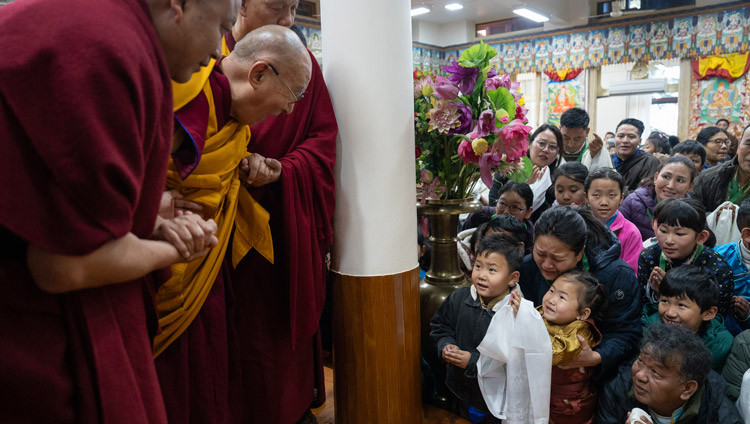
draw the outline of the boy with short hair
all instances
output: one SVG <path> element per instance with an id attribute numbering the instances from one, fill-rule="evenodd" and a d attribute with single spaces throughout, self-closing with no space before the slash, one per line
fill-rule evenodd
<path id="1" fill-rule="evenodd" d="M 477 377 L 477 362 L 479 358 L 477 347 L 484 337 L 495 312 L 508 302 L 511 290 L 516 290 L 520 274 L 519 270 L 523 259 L 523 244 L 512 237 L 504 234 L 491 234 L 480 241 L 476 250 L 476 257 L 472 274 L 472 286 L 461 288 L 450 294 L 432 318 L 430 335 L 437 346 L 438 354 L 446 364 L 446 385 L 463 403 L 460 408 L 461 415 L 477 423 L 500 423 L 489 412 L 479 387 Z"/>
<path id="2" fill-rule="evenodd" d="M 695 167 L 695 175 L 698 176 L 704 168 L 706 157 L 706 150 L 701 144 L 693 140 L 687 140 L 677 144 L 672 150 L 672 156 L 676 156 L 680 155 L 689 158 L 693 163 Z"/>
<path id="3" fill-rule="evenodd" d="M 713 275 L 694 265 L 684 264 L 667 272 L 659 287 L 660 300 L 658 306 L 658 311 L 642 317 L 642 322 L 646 327 L 658 322 L 670 325 L 679 325 L 690 329 L 698 335 L 711 352 L 712 356 L 711 367 L 720 373 L 733 342 L 733 336 L 724 326 L 722 316 L 717 316 L 719 295 L 719 290 Z"/>

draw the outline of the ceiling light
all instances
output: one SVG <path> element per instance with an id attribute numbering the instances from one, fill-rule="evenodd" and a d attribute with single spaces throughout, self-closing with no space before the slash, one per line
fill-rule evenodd
<path id="1" fill-rule="evenodd" d="M 513 10 L 514 13 L 531 20 L 537 22 L 545 22 L 549 20 L 549 18 L 538 13 L 532 11 L 526 8 L 521 8 Z"/>
<path id="2" fill-rule="evenodd" d="M 430 9 L 429 9 L 425 7 L 419 7 L 411 10 L 411 15 L 412 17 L 430 12 Z"/>
<path id="3" fill-rule="evenodd" d="M 444 6 L 444 7 L 449 10 L 453 11 L 462 9 L 464 7 L 459 3 L 449 3 Z"/>

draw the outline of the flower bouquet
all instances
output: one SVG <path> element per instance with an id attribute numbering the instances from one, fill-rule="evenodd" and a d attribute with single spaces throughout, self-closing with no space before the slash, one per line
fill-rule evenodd
<path id="1" fill-rule="evenodd" d="M 414 72 L 415 125 L 417 172 L 417 182 L 422 184 L 422 198 L 447 199 L 462 199 L 470 197 L 479 178 L 490 188 L 494 172 L 498 171 L 506 175 L 525 168 L 524 158 L 528 149 L 527 138 L 532 128 L 526 125 L 527 121 L 522 94 L 518 90 L 519 84 L 511 81 L 509 75 L 498 76 L 488 63 L 498 53 L 487 44 L 481 43 L 464 50 L 458 60 L 442 68 L 447 74 L 447 78 L 417 71 Z"/>

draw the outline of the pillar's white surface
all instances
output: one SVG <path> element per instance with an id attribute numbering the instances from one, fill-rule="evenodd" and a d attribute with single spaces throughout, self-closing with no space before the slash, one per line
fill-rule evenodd
<path id="1" fill-rule="evenodd" d="M 406 0 L 321 0 L 321 24 L 323 36 L 323 72 L 332 100 L 339 128 L 335 173 L 336 193 L 333 269 L 342 274 L 360 276 L 388 275 L 406 271 L 417 267 L 412 68 L 410 1 Z"/>

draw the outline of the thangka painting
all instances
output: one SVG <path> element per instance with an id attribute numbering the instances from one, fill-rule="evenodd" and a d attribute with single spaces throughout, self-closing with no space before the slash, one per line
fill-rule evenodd
<path id="1" fill-rule="evenodd" d="M 572 68 L 578 68 L 582 67 L 586 58 L 586 49 L 587 45 L 586 38 L 586 33 L 573 33 L 570 37 L 570 48 L 569 53 L 570 63 Z"/>
<path id="2" fill-rule="evenodd" d="M 539 38 L 534 41 L 535 63 L 538 70 L 543 71 L 547 70 L 547 67 L 550 62 L 550 50 L 551 42 L 549 38 Z"/>
<path id="3" fill-rule="evenodd" d="M 583 92 L 584 88 L 581 82 L 582 75 L 571 80 L 562 82 L 549 81 L 547 85 L 547 123 L 559 126 L 561 113 L 569 109 L 575 107 L 581 107 L 583 104 Z"/>
<path id="4" fill-rule="evenodd" d="M 531 40 L 523 41 L 518 43 L 519 47 L 518 64 L 520 72 L 531 72 L 535 67 L 533 52 L 533 45 Z"/>
<path id="5" fill-rule="evenodd" d="M 692 45 L 693 21 L 693 17 L 687 17 L 685 18 L 676 18 L 674 22 L 672 42 L 672 47 L 673 57 L 686 57 L 691 49 Z"/>
<path id="6" fill-rule="evenodd" d="M 713 123 L 722 118 L 735 122 L 739 120 L 741 103 L 740 98 L 740 91 L 737 87 L 744 81 L 741 79 L 729 84 L 727 80 L 719 78 L 712 78 L 701 82 L 701 114 L 700 123 Z"/>
<path id="7" fill-rule="evenodd" d="M 744 9 L 735 9 L 737 10 L 725 11 L 723 17 L 723 21 L 721 25 L 723 29 L 721 43 L 724 48 L 734 50 L 739 49 L 743 41 L 743 21 Z"/>
<path id="8" fill-rule="evenodd" d="M 316 28 L 310 28 L 309 34 L 307 34 L 308 47 L 314 56 L 318 57 L 322 56 L 322 45 L 321 30 Z"/>
<path id="9" fill-rule="evenodd" d="M 651 23 L 651 25 L 650 54 L 651 59 L 666 59 L 669 51 L 669 37 L 670 33 L 669 26 L 669 22 L 665 21 L 658 22 Z"/>
<path id="10" fill-rule="evenodd" d="M 625 55 L 625 42 L 626 38 L 625 29 L 621 27 L 622 28 L 614 28 L 609 30 L 608 39 L 608 53 L 605 59 L 606 64 L 622 63 Z"/>
<path id="11" fill-rule="evenodd" d="M 698 23 L 696 37 L 696 48 L 697 54 L 702 56 L 713 54 L 714 48 L 717 44 L 717 33 L 718 21 L 717 14 L 712 14 L 702 15 L 698 17 Z"/>
<path id="12" fill-rule="evenodd" d="M 503 69 L 502 62 L 502 46 L 499 44 L 491 45 L 491 47 L 493 47 L 497 53 L 493 58 L 491 58 L 489 63 L 491 67 L 495 69 L 497 71 L 499 71 Z"/>
<path id="13" fill-rule="evenodd" d="M 517 66 L 517 42 L 503 44 L 504 48 L 502 55 L 502 61 L 503 69 L 508 73 L 513 73 Z"/>
<path id="14" fill-rule="evenodd" d="M 647 27 L 644 23 L 638 25 L 634 25 L 629 28 L 629 46 L 628 51 L 629 61 L 636 62 L 643 57 L 646 51 L 646 40 L 651 37 L 647 31 Z"/>
<path id="15" fill-rule="evenodd" d="M 606 34 L 605 30 L 597 30 L 589 32 L 588 62 L 586 66 L 600 64 L 604 58 L 606 42 Z"/>
<path id="16" fill-rule="evenodd" d="M 555 69 L 564 69 L 567 62 L 568 64 L 568 56 L 567 35 L 562 35 L 553 37 L 552 42 L 552 64 Z"/>

